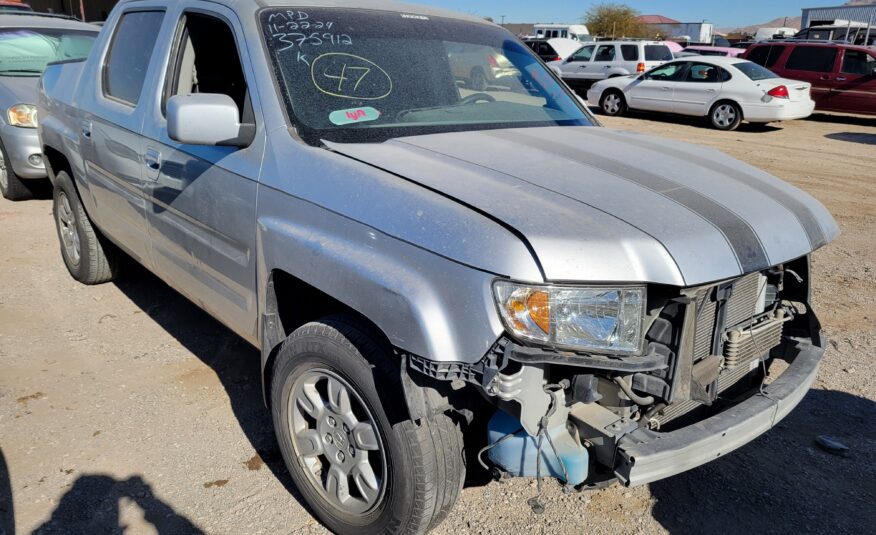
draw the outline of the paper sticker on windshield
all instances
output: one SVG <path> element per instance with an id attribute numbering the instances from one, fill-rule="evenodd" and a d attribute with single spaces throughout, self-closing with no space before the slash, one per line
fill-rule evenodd
<path id="1" fill-rule="evenodd" d="M 372 107 L 362 107 L 335 111 L 330 114 L 329 119 L 333 125 L 340 126 L 357 123 L 369 122 L 379 119 L 381 115 L 379 111 Z"/>

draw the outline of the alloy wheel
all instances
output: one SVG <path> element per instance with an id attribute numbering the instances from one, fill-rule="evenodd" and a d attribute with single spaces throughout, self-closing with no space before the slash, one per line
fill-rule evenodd
<path id="1" fill-rule="evenodd" d="M 1 153 L 0 155 L 0 186 L 2 186 L 2 189 L 5 190 L 8 188 L 8 177 L 7 173 L 8 173 L 6 165 L 5 159 Z"/>
<path id="2" fill-rule="evenodd" d="M 373 509 L 384 495 L 387 468 L 384 443 L 374 417 L 362 398 L 348 382 L 332 371 L 317 369 L 305 372 L 294 382 L 288 403 L 289 427 L 292 431 L 292 442 L 295 453 L 310 483 L 328 503 L 346 513 L 361 515 Z"/>
<path id="3" fill-rule="evenodd" d="M 606 113 L 612 115 L 616 114 L 620 111 L 621 105 L 621 99 L 617 94 L 611 93 L 605 97 L 603 104 L 603 108 Z"/>
<path id="4" fill-rule="evenodd" d="M 69 198 L 62 189 L 58 194 L 58 203 L 57 210 L 62 244 L 69 260 L 75 265 L 79 264 L 81 256 L 81 246 L 79 234 L 76 226 L 74 213 Z"/>
<path id="5" fill-rule="evenodd" d="M 737 112 L 734 106 L 727 104 L 721 104 L 713 111 L 713 119 L 716 125 L 722 128 L 728 128 L 736 122 L 737 118 Z"/>

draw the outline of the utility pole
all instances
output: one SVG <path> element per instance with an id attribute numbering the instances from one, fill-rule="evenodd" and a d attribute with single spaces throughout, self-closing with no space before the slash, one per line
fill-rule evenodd
<path id="1" fill-rule="evenodd" d="M 504 27 L 505 23 L 505 21 L 506 15 L 501 15 L 501 26 Z"/>
<path id="2" fill-rule="evenodd" d="M 85 15 L 84 4 L 84 0 L 80 0 L 79 5 L 80 3 L 80 10 L 81 18 L 82 22 L 85 22 Z"/>

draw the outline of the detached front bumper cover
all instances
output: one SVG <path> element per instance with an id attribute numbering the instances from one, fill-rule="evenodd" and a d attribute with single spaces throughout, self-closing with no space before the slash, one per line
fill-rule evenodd
<path id="1" fill-rule="evenodd" d="M 797 349 L 799 353 L 782 375 L 763 389 L 766 396 L 758 394 L 735 406 L 710 418 L 675 431 L 664 433 L 652 433 L 648 439 L 642 441 L 631 435 L 623 437 L 618 445 L 615 475 L 627 486 L 642 485 L 680 473 L 709 462 L 746 444 L 770 429 L 795 408 L 805 396 L 816 376 L 825 349 L 808 342 L 798 342 Z"/>

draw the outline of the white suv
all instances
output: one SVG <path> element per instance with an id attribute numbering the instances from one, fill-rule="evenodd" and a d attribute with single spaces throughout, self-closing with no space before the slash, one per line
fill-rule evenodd
<path id="1" fill-rule="evenodd" d="M 674 59 L 672 52 L 664 42 L 654 41 L 623 40 L 599 42 L 586 45 L 564 60 L 550 63 L 550 67 L 556 72 L 570 85 L 588 85 L 599 80 L 644 72 Z"/>

